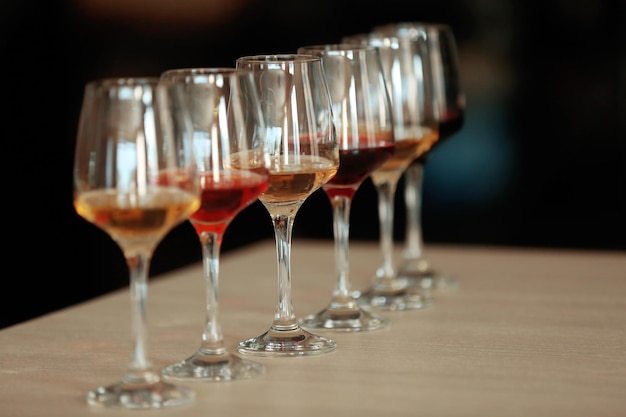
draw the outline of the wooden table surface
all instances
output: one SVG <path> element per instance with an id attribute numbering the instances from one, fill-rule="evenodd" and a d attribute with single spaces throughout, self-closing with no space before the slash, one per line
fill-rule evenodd
<path id="1" fill-rule="evenodd" d="M 0 331 L 0 417 L 136 416 L 331 416 L 415 416 L 626 417 L 626 252 L 611 252 L 458 246 L 427 246 L 426 253 L 433 264 L 455 275 L 462 285 L 457 289 L 437 290 L 433 307 L 403 312 L 381 312 L 391 321 L 388 329 L 358 333 L 318 332 L 337 340 L 336 351 L 316 356 L 271 358 L 249 357 L 266 365 L 266 375 L 256 379 L 226 382 L 191 383 L 198 397 L 192 404 L 168 409 L 147 411 L 107 410 L 86 405 L 86 391 L 119 380 L 131 358 L 130 299 L 128 288 Z M 220 320 L 226 341 L 234 352 L 237 342 L 260 334 L 269 329 L 278 298 L 274 241 L 265 241 L 225 254 L 221 262 Z M 148 295 L 149 358 L 157 368 L 191 355 L 198 348 L 204 321 L 204 283 L 199 263 L 150 280 Z M 293 300 L 298 317 L 318 311 L 327 304 L 335 279 L 332 242 L 294 239 L 292 248 Z M 377 242 L 350 242 L 351 278 L 354 289 L 365 289 L 381 259 Z"/>

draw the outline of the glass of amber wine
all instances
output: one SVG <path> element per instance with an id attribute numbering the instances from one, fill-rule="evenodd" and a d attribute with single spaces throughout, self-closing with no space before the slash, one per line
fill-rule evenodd
<path id="1" fill-rule="evenodd" d="M 439 142 L 448 138 L 460 130 L 464 122 L 465 106 L 465 98 L 460 79 L 460 70 L 456 42 L 452 28 L 445 23 L 400 22 L 375 27 L 372 32 L 391 33 L 402 37 L 422 37 L 426 35 L 433 78 L 433 97 L 439 129 Z M 433 268 L 424 255 L 424 246 L 421 222 L 422 191 L 424 167 L 428 156 L 432 152 L 427 152 L 413 162 L 406 171 L 404 177 L 405 185 L 404 192 L 406 211 L 406 233 L 403 254 L 403 261 L 399 268 L 398 275 L 415 280 L 417 285 L 429 288 L 452 288 L 458 286 L 458 280 L 446 272 Z"/>
<path id="2" fill-rule="evenodd" d="M 190 122 L 178 87 L 168 83 L 159 84 L 159 78 L 142 78 L 106 79 L 89 82 L 85 87 L 76 142 L 74 170 L 74 206 L 78 214 L 107 233 L 122 249 L 129 268 L 130 278 L 133 348 L 132 360 L 120 382 L 92 390 L 87 394 L 87 402 L 92 405 L 133 409 L 159 408 L 188 403 L 195 397 L 194 390 L 163 381 L 147 357 L 147 331 L 146 308 L 149 266 L 152 255 L 157 245 L 170 230 L 187 219 L 200 206 L 200 193 L 189 130 Z M 175 134 L 178 128 L 188 134 Z"/>
<path id="3" fill-rule="evenodd" d="M 252 70 L 262 105 L 265 123 L 266 141 L 271 160 L 269 187 L 259 198 L 269 213 L 274 227 L 277 255 L 279 300 L 270 329 L 259 336 L 240 342 L 237 347 L 240 353 L 268 356 L 287 356 L 320 354 L 333 351 L 336 347 L 335 341 L 305 330 L 297 321 L 292 302 L 291 289 L 291 249 L 293 224 L 298 210 L 310 195 L 324 185 L 336 175 L 339 165 L 339 149 L 333 122 L 331 101 L 321 63 L 321 57 L 301 54 L 276 54 L 239 57 L 236 61 L 237 68 Z"/>
<path id="4" fill-rule="evenodd" d="M 188 358 L 165 367 L 162 371 L 164 378 L 182 381 L 224 381 L 257 377 L 264 373 L 264 366 L 260 363 L 241 358 L 229 352 L 226 346 L 218 317 L 219 254 L 224 234 L 228 226 L 238 213 L 257 200 L 258 196 L 269 187 L 269 160 L 265 145 L 262 113 L 251 72 L 232 68 L 187 68 L 167 70 L 160 78 L 182 85 L 193 126 L 193 146 L 202 191 L 200 208 L 190 216 L 190 221 L 198 235 L 202 247 L 204 280 L 206 293 L 205 324 L 198 350 Z"/>
<path id="5" fill-rule="evenodd" d="M 360 186 L 370 173 L 392 157 L 394 151 L 393 128 L 391 116 L 391 105 L 384 77 L 378 49 L 371 46 L 351 44 L 327 44 L 299 47 L 297 53 L 320 55 L 330 92 L 339 146 L 340 164 L 337 175 L 322 187 L 330 201 L 333 212 L 333 225 L 337 279 L 329 304 L 320 312 L 303 318 L 300 322 L 304 327 L 312 329 L 328 329 L 350 331 L 364 331 L 384 328 L 388 323 L 387 319 L 358 303 L 352 292 L 349 277 L 349 246 L 350 208 L 354 196 Z"/>
<path id="6" fill-rule="evenodd" d="M 399 276 L 395 267 L 393 231 L 394 207 L 395 192 L 400 178 L 411 163 L 429 150 L 438 139 L 437 126 L 431 97 L 432 80 L 427 45 L 425 37 L 408 38 L 392 35 L 371 33 L 343 37 L 343 42 L 373 45 L 379 49 L 386 81 L 390 93 L 395 143 L 394 155 L 380 167 L 372 172 L 370 176 L 378 195 L 378 205 L 382 262 L 376 271 L 372 285 L 358 296 L 358 302 L 385 310 L 402 310 L 423 308 L 432 304 L 432 297 L 430 292 L 412 284 L 411 280 Z"/>

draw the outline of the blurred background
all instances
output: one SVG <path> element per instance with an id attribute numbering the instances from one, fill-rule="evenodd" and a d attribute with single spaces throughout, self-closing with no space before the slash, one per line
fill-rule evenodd
<path id="1" fill-rule="evenodd" d="M 383 1 L 377 6 L 354 0 L 71 0 L 54 1 L 4 0 L 0 7 L 3 112 L 5 203 L 15 202 L 16 211 L 4 212 L 7 216 L 0 327 L 6 327 L 128 286 L 128 275 L 121 251 L 108 236 L 76 215 L 72 205 L 73 150 L 84 85 L 94 78 L 153 75 L 174 67 L 233 66 L 236 58 L 248 54 L 294 52 L 301 45 L 338 42 L 343 35 L 367 32 L 375 25 L 401 21 L 445 22 L 453 27 L 458 44 L 463 85 L 467 96 L 466 123 L 460 132 L 435 147 L 425 168 L 423 218 L 426 252 L 429 244 L 480 245 L 626 251 L 626 24 L 626 2 L 619 0 L 529 0 L 523 1 L 447 0 Z M 169 234 L 154 253 L 151 277 L 200 260 L 200 246 L 193 228 L 186 222 Z M 258 202 L 239 214 L 226 232 L 223 253 L 262 239 L 274 239 L 269 215 Z M 295 219 L 294 250 L 301 238 L 332 239 L 332 215 L 327 198 L 320 190 L 307 201 Z M 352 239 L 378 241 L 377 197 L 369 180 L 359 190 L 352 205 L 351 234 Z M 404 239 L 404 211 L 401 181 L 396 198 L 395 240 Z"/>

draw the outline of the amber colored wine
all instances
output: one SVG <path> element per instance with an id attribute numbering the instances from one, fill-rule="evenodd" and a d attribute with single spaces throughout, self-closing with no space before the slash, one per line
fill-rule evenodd
<path id="1" fill-rule="evenodd" d="M 430 150 L 433 145 L 437 142 L 439 135 L 437 130 L 423 128 L 421 133 L 421 137 L 417 138 L 408 138 L 396 141 L 393 156 L 380 167 L 372 172 L 371 177 L 374 184 L 385 182 L 393 182 L 398 181 L 408 166 L 415 160 Z"/>
<path id="2" fill-rule="evenodd" d="M 447 111 L 446 118 L 439 123 L 439 140 L 436 142 L 439 143 L 448 138 L 460 130 L 464 123 L 464 117 L 462 111 Z M 419 162 L 424 163 L 430 153 L 432 149 L 420 156 L 418 159 Z"/>
<path id="3" fill-rule="evenodd" d="M 349 149 L 340 149 L 340 165 L 338 170 L 336 176 L 323 186 L 323 187 L 330 200 L 336 196 L 344 196 L 348 198 L 353 198 L 354 194 L 364 180 L 376 169 L 393 156 L 394 152 L 394 146 L 393 142 L 379 142 L 379 145 L 372 147 Z"/>
<path id="4" fill-rule="evenodd" d="M 329 159 L 317 156 L 307 155 L 288 155 L 290 156 L 279 156 L 273 158 L 270 170 L 270 184 L 268 188 L 259 198 L 264 204 L 276 204 L 303 201 L 311 194 L 336 175 L 338 169 L 338 165 Z M 296 162 L 295 156 L 299 157 Z"/>
<path id="5" fill-rule="evenodd" d="M 238 213 L 257 199 L 269 186 L 269 176 L 267 170 L 258 172 L 232 170 L 226 174 L 222 172 L 216 177 L 209 173 L 201 174 L 200 181 L 202 191 L 200 208 L 192 214 L 190 219 L 197 233 L 210 232 L 222 235 L 230 222 Z"/>
<path id="6" fill-rule="evenodd" d="M 165 187 L 157 186 L 148 188 L 144 194 L 128 193 L 122 193 L 115 189 L 95 190 L 77 194 L 74 203 L 77 213 L 86 219 L 104 230 L 125 249 L 131 249 L 131 246 L 151 246 L 157 242 L 172 228 L 186 219 L 197 210 L 200 204 L 199 196 L 195 194 L 176 187 Z"/>

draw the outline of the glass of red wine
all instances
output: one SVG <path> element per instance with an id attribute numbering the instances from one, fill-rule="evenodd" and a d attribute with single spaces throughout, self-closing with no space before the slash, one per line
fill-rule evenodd
<path id="1" fill-rule="evenodd" d="M 384 77 L 378 49 L 364 45 L 342 44 L 325 44 L 300 47 L 298 53 L 317 55 L 321 58 L 330 93 L 339 146 L 340 164 L 337 175 L 322 187 L 330 201 L 333 213 L 333 226 L 337 280 L 328 305 L 318 313 L 304 317 L 300 322 L 305 328 L 351 331 L 364 331 L 384 328 L 389 321 L 367 307 L 359 304 L 353 294 L 349 278 L 349 246 L 350 210 L 353 198 L 357 190 L 370 173 L 392 157 L 394 149 L 393 131 L 390 100 Z"/>
<path id="2" fill-rule="evenodd" d="M 325 77 L 322 68 L 321 57 L 301 54 L 276 54 L 239 57 L 236 61 L 237 68 L 249 69 L 253 72 L 261 102 L 264 116 L 267 142 L 271 160 L 269 188 L 258 198 L 269 213 L 274 229 L 276 242 L 279 292 L 277 308 L 270 329 L 258 336 L 238 343 L 238 349 L 240 353 L 267 356 L 287 356 L 320 354 L 333 351 L 336 347 L 335 341 L 306 330 L 298 323 L 292 303 L 291 250 L 293 225 L 297 212 L 310 195 L 319 189 L 336 175 L 339 165 L 339 149 L 334 127 L 331 102 Z"/>
<path id="3" fill-rule="evenodd" d="M 168 70 L 161 75 L 161 80 L 168 80 L 182 85 L 193 126 L 192 138 L 201 189 L 201 206 L 191 215 L 190 220 L 201 242 L 206 296 L 206 320 L 198 350 L 188 358 L 169 365 L 161 370 L 164 378 L 181 381 L 227 381 L 257 377 L 264 373 L 264 365 L 242 358 L 229 352 L 226 346 L 218 318 L 219 253 L 225 231 L 235 216 L 255 201 L 269 187 L 269 156 L 266 151 L 262 113 L 251 72 L 232 68 L 185 68 Z"/>
<path id="4" fill-rule="evenodd" d="M 393 231 L 394 215 L 394 201 L 397 185 L 404 172 L 414 160 L 420 157 L 430 149 L 439 138 L 432 99 L 432 77 L 430 70 L 428 51 L 425 37 L 401 37 L 392 35 L 372 33 L 365 35 L 361 34 L 343 37 L 341 42 L 359 44 L 368 44 L 379 48 L 385 78 L 390 94 L 395 144 L 394 155 L 371 173 L 370 177 L 377 191 L 382 261 L 376 271 L 372 285 L 366 290 L 358 295 L 358 301 L 362 304 L 386 310 L 397 310 L 420 309 L 431 305 L 433 301 L 430 291 L 414 285 L 414 281 L 399 276 L 395 264 Z"/>
<path id="5" fill-rule="evenodd" d="M 439 129 L 439 142 L 448 138 L 460 130 L 464 123 L 465 107 L 465 98 L 461 83 L 459 61 L 455 37 L 451 26 L 443 23 L 401 22 L 374 27 L 373 32 L 391 33 L 404 37 L 415 37 L 426 36 L 433 79 L 433 97 Z M 406 233 L 403 254 L 403 261 L 398 270 L 400 276 L 409 278 L 425 288 L 452 288 L 458 286 L 458 280 L 445 271 L 434 269 L 425 257 L 421 220 L 422 190 L 424 167 L 431 149 L 413 162 L 406 171 L 404 177 L 405 183 L 404 192 L 406 211 Z"/>
<path id="6" fill-rule="evenodd" d="M 196 396 L 190 388 L 164 381 L 147 358 L 147 327 L 146 308 L 150 260 L 158 244 L 169 231 L 186 220 L 200 206 L 200 195 L 190 134 L 187 130 L 190 121 L 184 105 L 180 89 L 170 83 L 160 83 L 157 77 L 143 78 L 116 78 L 91 81 L 85 87 L 75 148 L 73 204 L 78 214 L 108 234 L 122 249 L 129 269 L 131 301 L 131 323 L 133 338 L 133 356 L 126 372 L 119 382 L 89 391 L 87 401 L 90 405 L 114 408 L 137 409 L 162 408 L 189 403 Z"/>

